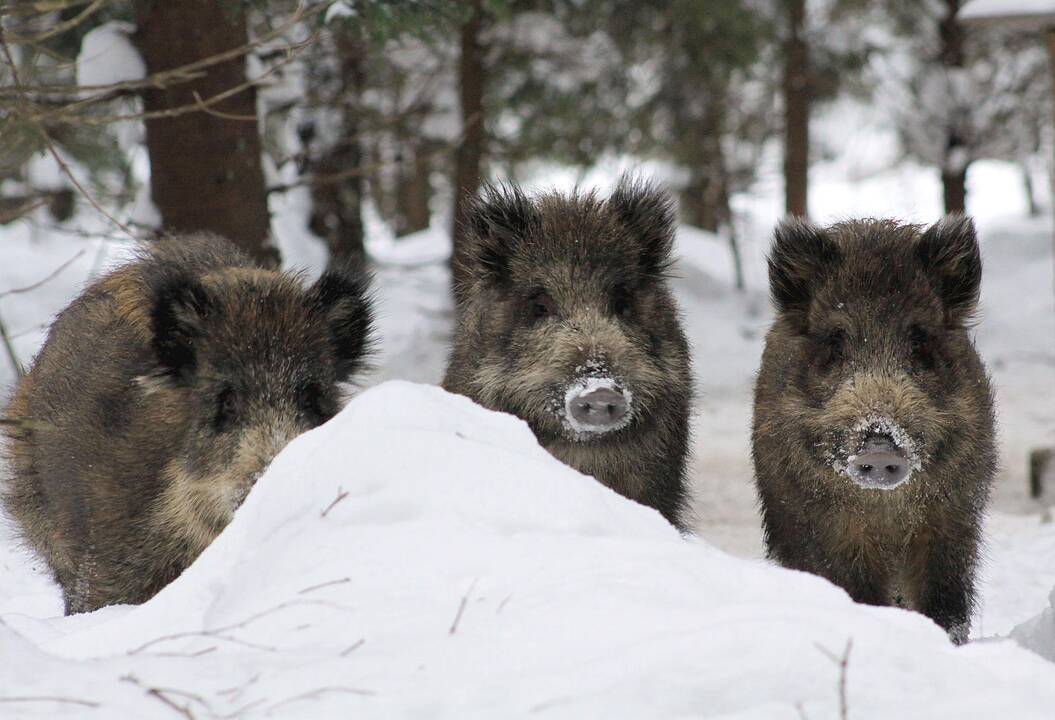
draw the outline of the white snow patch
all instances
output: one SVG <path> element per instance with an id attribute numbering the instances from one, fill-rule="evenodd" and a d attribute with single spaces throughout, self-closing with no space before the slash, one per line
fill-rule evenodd
<path id="1" fill-rule="evenodd" d="M 130 37 L 136 29 L 131 23 L 120 21 L 109 21 L 89 31 L 84 37 L 76 62 L 76 84 L 83 86 L 106 85 L 121 82 L 140 80 L 146 76 L 146 69 L 142 58 L 136 49 Z"/>
<path id="2" fill-rule="evenodd" d="M 1049 607 L 1044 610 L 1037 616 L 1015 627 L 1011 632 L 1011 637 L 1022 646 L 1031 650 L 1047 660 L 1055 662 L 1055 587 L 1049 597 Z"/>

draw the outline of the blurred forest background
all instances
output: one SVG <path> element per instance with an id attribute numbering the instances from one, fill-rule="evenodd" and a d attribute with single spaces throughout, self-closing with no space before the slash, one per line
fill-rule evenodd
<path id="1" fill-rule="evenodd" d="M 675 0 L 659 3 L 624 0 L 201 0 L 16 0 L 0 3 L 4 39 L 0 84 L 0 222 L 66 223 L 87 205 L 108 217 L 112 234 L 141 236 L 155 229 L 210 230 L 228 236 L 265 263 L 280 262 L 270 216 L 283 195 L 307 189 L 306 224 L 335 257 L 363 254 L 364 215 L 384 223 L 397 239 L 436 224 L 453 228 L 459 200 L 488 179 L 517 179 L 540 161 L 584 169 L 611 155 L 653 161 L 678 195 L 683 223 L 718 233 L 730 247 L 739 287 L 745 283 L 737 246 L 741 228 L 730 198 L 750 190 L 766 154 L 782 156 L 786 212 L 809 215 L 809 166 L 836 150 L 810 123 L 821 109 L 844 98 L 860 99 L 897 129 L 898 155 L 939 170 L 946 212 L 966 209 L 967 173 L 975 160 L 998 159 L 1016 164 L 1033 214 L 1048 200 L 1034 178 L 1051 174 L 1053 98 L 1043 35 L 991 27 L 966 29 L 958 17 L 962 0 Z M 58 161 L 59 173 L 33 171 L 33 160 L 43 155 Z"/>

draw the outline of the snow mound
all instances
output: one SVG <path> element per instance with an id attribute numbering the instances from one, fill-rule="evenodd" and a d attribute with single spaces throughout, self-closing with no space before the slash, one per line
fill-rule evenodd
<path id="1" fill-rule="evenodd" d="M 1055 666 L 1007 640 L 952 647 L 941 630 L 922 616 L 899 610 L 854 605 L 842 591 L 816 577 L 726 555 L 701 542 L 682 539 L 660 516 L 560 464 L 539 447 L 526 424 L 435 388 L 391 381 L 363 393 L 332 421 L 294 441 L 273 463 L 227 529 L 185 574 L 144 606 L 109 608 L 90 615 L 49 621 L 8 613 L 0 624 L 0 657 L 19 659 L 0 673 L 2 712 L 101 717 L 163 716 L 183 707 L 193 717 L 523 717 L 670 717 L 839 718 L 841 675 L 851 718 L 1050 718 L 1055 704 Z"/>
<path id="2" fill-rule="evenodd" d="M 1053 588 L 1049 598 L 1050 606 L 1041 612 L 1038 616 L 1015 627 L 1011 632 L 1011 637 L 1022 646 L 1031 650 L 1050 661 L 1055 662 L 1055 588 Z"/>
<path id="3" fill-rule="evenodd" d="M 142 58 L 134 46 L 130 37 L 135 29 L 130 23 L 119 21 L 109 21 L 91 30 L 84 36 L 76 62 L 76 76 L 77 84 L 83 86 L 108 85 L 114 83 L 139 80 L 146 76 L 146 69 Z"/>

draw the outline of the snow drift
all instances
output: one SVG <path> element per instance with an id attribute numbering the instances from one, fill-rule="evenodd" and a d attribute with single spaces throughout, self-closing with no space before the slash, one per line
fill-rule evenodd
<path id="1" fill-rule="evenodd" d="M 524 424 L 431 387 L 392 381 L 365 392 L 327 425 L 298 438 L 275 460 L 228 528 L 184 575 L 144 606 L 108 608 L 90 615 L 49 621 L 8 613 L 0 624 L 0 714 L 93 717 L 171 716 L 182 707 L 194 717 L 513 717 L 668 717 L 835 718 L 841 715 L 840 680 L 850 718 L 1050 718 L 1055 707 L 1055 666 L 1009 641 L 975 643 L 956 649 L 929 619 L 902 610 L 856 606 L 841 590 L 818 578 L 728 556 L 702 542 L 683 539 L 654 511 L 633 503 L 550 458 Z"/>

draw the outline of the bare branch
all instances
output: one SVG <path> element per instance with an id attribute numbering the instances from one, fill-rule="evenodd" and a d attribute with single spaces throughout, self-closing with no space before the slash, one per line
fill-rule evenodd
<path id="1" fill-rule="evenodd" d="M 42 279 L 27 286 L 7 290 L 0 293 L 0 299 L 9 295 L 22 294 L 31 291 L 40 287 L 56 277 L 60 274 L 75 261 L 85 254 L 86 250 L 82 249 L 75 254 Z"/>
<path id="2" fill-rule="evenodd" d="M 56 696 L 11 696 L 7 697 L 0 697 L 0 703 L 37 703 L 44 702 L 68 704 L 74 704 L 94 708 L 100 707 L 100 703 L 94 701 Z"/>

